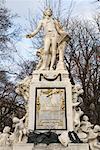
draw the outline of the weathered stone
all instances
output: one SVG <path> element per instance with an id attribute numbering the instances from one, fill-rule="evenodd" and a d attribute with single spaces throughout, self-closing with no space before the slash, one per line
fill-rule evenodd
<path id="1" fill-rule="evenodd" d="M 13 147 L 9 146 L 0 146 L 0 150 L 13 150 Z"/>
<path id="2" fill-rule="evenodd" d="M 13 145 L 13 150 L 33 150 L 34 144 L 15 144 L 17 145 Z"/>
<path id="3" fill-rule="evenodd" d="M 71 144 L 73 143 L 69 144 L 68 146 L 70 149 L 71 150 L 89 150 L 89 145 L 87 144 Z"/>
<path id="4" fill-rule="evenodd" d="M 30 86 L 30 91 L 29 110 L 29 124 L 28 128 L 32 130 L 37 129 L 48 129 L 46 130 L 52 129 L 56 129 L 64 130 L 73 131 L 73 119 L 72 100 L 72 86 L 69 78 L 68 77 L 68 72 L 66 71 L 34 71 Z M 63 74 L 65 74 L 67 78 L 65 81 Z M 50 92 L 51 89 L 51 94 Z"/>

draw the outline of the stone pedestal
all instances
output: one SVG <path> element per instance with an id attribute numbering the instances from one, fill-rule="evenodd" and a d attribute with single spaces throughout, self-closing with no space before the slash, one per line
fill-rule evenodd
<path id="1" fill-rule="evenodd" d="M 15 144 L 17 145 L 13 145 L 13 150 L 33 150 L 34 146 L 34 144 Z"/>
<path id="2" fill-rule="evenodd" d="M 13 150 L 13 147 L 11 146 L 0 146 L 0 150 Z"/>
<path id="3" fill-rule="evenodd" d="M 67 130 L 73 131 L 73 123 L 72 104 L 72 86 L 70 82 L 69 76 L 67 70 L 55 71 L 45 71 L 41 70 L 43 71 L 34 71 L 33 76 L 30 87 L 29 109 L 29 123 L 28 128 L 32 130 L 44 129 Z"/>
<path id="4" fill-rule="evenodd" d="M 64 147 L 63 145 L 59 144 L 51 144 L 47 146 L 46 144 L 39 144 L 34 146 L 34 144 L 17 144 L 12 146 L 14 147 L 0 147 L 0 150 L 89 150 L 89 148 L 88 144 L 73 144 L 71 143 L 67 146 L 69 147 Z"/>
<path id="5" fill-rule="evenodd" d="M 68 145 L 69 149 L 72 150 L 89 150 L 89 145 L 87 144 L 72 144 L 72 143 Z"/>
<path id="6" fill-rule="evenodd" d="M 42 144 L 37 144 L 39 145 L 34 146 L 33 150 L 69 150 L 69 148 L 67 147 L 65 147 L 60 144 L 51 144 L 47 146 L 48 145 Z"/>

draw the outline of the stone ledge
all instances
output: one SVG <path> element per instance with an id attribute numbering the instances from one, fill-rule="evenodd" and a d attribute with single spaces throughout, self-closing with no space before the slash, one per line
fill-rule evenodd
<path id="1" fill-rule="evenodd" d="M 34 144 L 17 144 L 13 145 L 13 150 L 33 150 L 34 146 Z"/>
<path id="2" fill-rule="evenodd" d="M 87 144 L 76 144 L 78 143 L 75 144 L 71 143 L 67 146 L 72 150 L 89 150 L 89 145 Z"/>
<path id="3" fill-rule="evenodd" d="M 4 146 L 0 147 L 0 150 L 89 150 L 89 148 L 88 144 L 75 144 L 71 143 L 67 146 L 69 147 L 64 147 L 63 145 L 59 144 L 52 144 L 48 145 L 44 144 L 36 144 L 38 145 L 30 144 L 16 144 L 12 146 L 14 147 L 4 147 L 6 146 L 2 147 Z"/>
<path id="4" fill-rule="evenodd" d="M 13 150 L 13 147 L 9 146 L 0 146 L 0 150 Z"/>

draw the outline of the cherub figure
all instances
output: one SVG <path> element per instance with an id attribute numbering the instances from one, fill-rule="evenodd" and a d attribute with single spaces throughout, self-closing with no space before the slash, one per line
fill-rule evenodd
<path id="1" fill-rule="evenodd" d="M 31 79 L 31 76 L 28 76 L 24 78 L 16 87 L 16 93 L 18 93 L 18 94 L 23 96 L 26 101 L 30 100 L 29 99 L 29 91 Z"/>
<path id="2" fill-rule="evenodd" d="M 20 119 L 16 117 L 13 118 L 13 123 L 15 127 L 14 131 L 14 135 L 16 139 L 14 140 L 17 141 L 19 143 L 22 141 L 23 137 L 24 136 L 25 136 L 27 132 L 25 127 L 24 120 L 26 119 L 27 115 L 27 114 L 22 118 Z"/>
<path id="3" fill-rule="evenodd" d="M 94 126 L 89 122 L 89 120 L 88 116 L 84 115 L 82 120 L 80 124 L 80 128 L 81 128 L 83 132 L 87 133 L 89 127 L 90 128 Z"/>
<path id="4" fill-rule="evenodd" d="M 100 128 L 100 126 L 96 125 L 95 124 L 94 129 L 90 128 L 88 134 L 88 140 L 90 148 L 90 150 L 100 150 L 100 145 L 98 143 L 97 137 L 99 136 Z"/>
<path id="5" fill-rule="evenodd" d="M 0 146 L 10 145 L 10 138 L 9 140 L 10 134 L 10 129 L 12 129 L 8 126 L 7 126 L 3 129 L 3 133 L 0 134 Z"/>
<path id="6" fill-rule="evenodd" d="M 84 113 L 81 109 L 80 107 L 76 106 L 73 110 L 74 119 L 74 123 L 75 131 L 79 131 L 78 130 L 80 126 L 80 118 Z"/>
<path id="7" fill-rule="evenodd" d="M 89 120 L 88 116 L 84 115 L 81 122 L 80 121 L 80 126 L 78 130 L 78 135 L 81 140 L 85 143 L 88 142 L 88 130 L 94 126 L 89 122 Z"/>
<path id="8" fill-rule="evenodd" d="M 73 86 L 72 91 L 72 97 L 73 103 L 76 103 L 78 99 L 78 96 L 84 92 L 81 86 L 82 85 L 77 84 Z"/>

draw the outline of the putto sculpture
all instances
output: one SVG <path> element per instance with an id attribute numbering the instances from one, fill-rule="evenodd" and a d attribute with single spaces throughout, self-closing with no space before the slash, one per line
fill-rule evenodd
<path id="1" fill-rule="evenodd" d="M 9 146 L 11 144 L 10 139 L 10 129 L 12 129 L 8 126 L 5 126 L 3 130 L 3 133 L 0 134 L 0 146 L 4 146 L 8 145 Z"/>
<path id="2" fill-rule="evenodd" d="M 25 123 L 24 122 L 27 117 L 27 113 L 23 118 L 19 119 L 18 117 L 14 117 L 13 120 L 14 128 L 15 126 L 14 133 L 14 137 L 15 137 L 14 141 L 20 143 L 22 142 L 23 138 L 23 136 L 26 136 L 27 132 L 25 125 Z"/>

